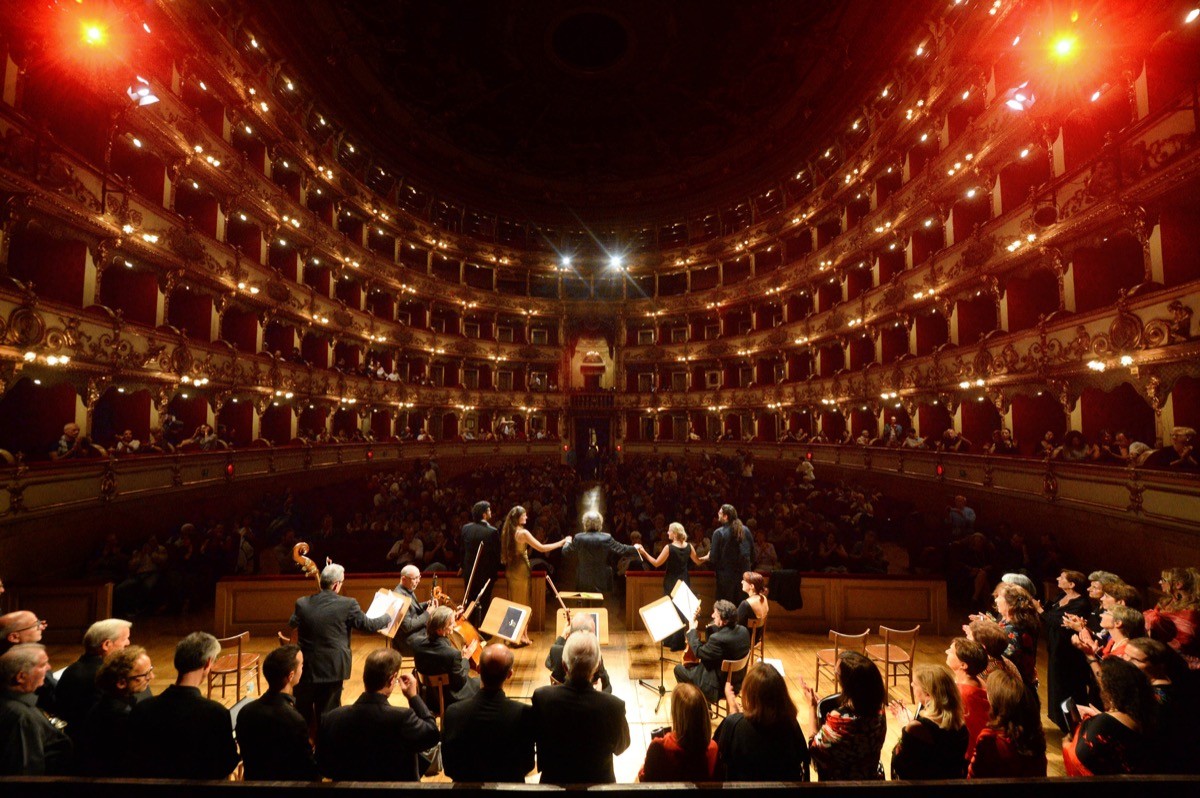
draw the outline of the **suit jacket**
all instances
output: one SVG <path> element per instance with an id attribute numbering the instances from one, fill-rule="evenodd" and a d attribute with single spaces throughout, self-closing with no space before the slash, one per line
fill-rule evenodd
<path id="1" fill-rule="evenodd" d="M 298 641 L 304 656 L 303 682 L 322 683 L 345 681 L 350 675 L 351 667 L 350 637 L 352 628 L 367 632 L 377 632 L 388 624 L 387 616 L 369 620 L 362 611 L 357 601 L 352 598 L 341 596 L 331 590 L 323 590 L 316 594 L 298 599 L 289 623 L 293 627 L 299 629 Z"/>
<path id="2" fill-rule="evenodd" d="M 564 548 L 564 553 L 577 559 L 575 590 L 611 593 L 613 588 L 613 572 L 609 562 L 609 555 L 624 556 L 636 554 L 636 550 L 633 546 L 622 544 L 614 540 L 610 534 L 602 532 L 583 532 L 574 536 L 570 544 Z"/>
<path id="3" fill-rule="evenodd" d="M 556 638 L 550 649 L 544 666 L 551 671 L 551 677 L 560 683 L 566 682 L 566 672 L 563 660 L 563 651 L 565 644 L 565 638 L 561 636 Z M 611 694 L 612 690 L 611 681 L 602 659 L 595 677 L 600 681 L 603 692 Z"/>
<path id="4" fill-rule="evenodd" d="M 443 699 L 447 707 L 458 701 L 472 697 L 479 691 L 480 685 L 479 679 L 471 676 L 468 661 L 463 657 L 461 652 L 448 637 L 438 635 L 432 638 L 422 637 L 414 649 L 414 658 L 417 671 L 424 676 L 448 674 L 450 678 L 449 686 L 444 690 Z M 422 697 L 430 707 L 438 708 L 437 689 L 429 688 Z"/>
<path id="5" fill-rule="evenodd" d="M 36 706 L 38 700 L 35 694 L 2 690 L 0 694 L 0 776 L 34 776 L 71 774 L 72 742 L 66 735 L 53 726 L 45 715 Z"/>
<path id="6" fill-rule="evenodd" d="M 613 757 L 625 751 L 630 743 L 630 734 L 625 712 L 625 704 L 621 699 L 595 690 L 589 685 L 568 684 L 544 687 L 535 690 L 532 697 L 538 760 L 542 784 L 614 783 Z"/>
<path id="7" fill-rule="evenodd" d="M 58 682 L 55 692 L 56 715 L 68 723 L 67 733 L 75 739 L 76 729 L 99 697 L 99 691 L 96 686 L 95 679 L 104 658 L 102 654 L 86 653 L 76 661 L 67 667 Z"/>
<path id="8" fill-rule="evenodd" d="M 694 683 L 708 696 L 720 695 L 723 689 L 721 667 L 723 660 L 737 660 L 748 655 L 750 648 L 750 633 L 746 627 L 734 623 L 730 625 L 716 628 L 708 637 L 704 644 L 700 644 L 697 629 L 688 629 L 687 636 L 689 645 L 700 661 L 699 667 L 704 668 Z M 745 671 L 733 675 L 734 686 L 739 688 Z"/>
<path id="9" fill-rule="evenodd" d="M 305 720 L 295 706 L 295 700 L 291 695 L 269 690 L 258 699 L 243 707 L 238 714 L 236 733 L 244 764 L 244 777 L 245 781 L 272 780 L 310 781 L 319 779 Z"/>
<path id="10" fill-rule="evenodd" d="M 478 550 L 482 547 L 471 588 L 473 594 L 477 594 L 488 579 L 495 581 L 498 572 L 502 569 L 500 537 L 498 530 L 489 524 L 472 522 L 463 526 L 461 531 L 464 550 L 463 569 L 463 579 L 468 578 Z M 470 595 L 465 599 L 470 601 Z"/>
<path id="11" fill-rule="evenodd" d="M 522 782 L 535 765 L 533 707 L 507 698 L 502 690 L 489 690 L 485 688 L 471 698 L 447 708 L 443 722 L 442 754 L 445 773 L 456 782 L 474 783 L 493 782 Z"/>
<path id="12" fill-rule="evenodd" d="M 210 780 L 226 778 L 239 762 L 230 713 L 224 706 L 201 695 L 199 688 L 170 685 L 162 694 L 136 704 L 131 712 L 127 743 L 132 755 L 130 773 L 136 777 Z"/>
<path id="13" fill-rule="evenodd" d="M 393 591 L 409 598 L 411 602 L 392 641 L 392 647 L 399 651 L 406 656 L 414 656 L 416 645 L 424 638 L 429 616 L 428 608 L 429 602 L 420 602 L 413 591 L 409 590 L 399 583 Z"/>
<path id="14" fill-rule="evenodd" d="M 436 722 L 421 698 L 417 696 L 409 700 L 410 710 L 389 705 L 387 696 L 377 693 L 363 693 L 354 704 L 333 709 L 323 716 L 318 736 L 317 753 L 318 767 L 325 776 L 335 780 L 380 781 L 419 781 L 418 753 L 427 750 L 438 742 L 439 734 Z"/>
<path id="15" fill-rule="evenodd" d="M 119 777 L 126 774 L 126 763 L 132 753 L 127 750 L 130 716 L 136 699 L 101 693 L 97 701 L 82 720 L 70 724 L 67 728 L 75 742 L 79 774 L 85 776 Z"/>

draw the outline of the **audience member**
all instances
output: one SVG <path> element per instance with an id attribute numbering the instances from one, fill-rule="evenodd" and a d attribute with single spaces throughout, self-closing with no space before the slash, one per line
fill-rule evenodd
<path id="1" fill-rule="evenodd" d="M 1117 657 L 1110 657 L 1099 665 L 1099 688 L 1104 711 L 1088 705 L 1078 707 L 1082 721 L 1070 739 L 1064 739 L 1063 748 L 1064 767 L 1069 776 L 1140 774 L 1152 772 L 1153 752 L 1152 736 L 1155 730 L 1156 700 L 1148 678 L 1138 667 Z"/>
<path id="2" fill-rule="evenodd" d="M 134 754 L 130 761 L 130 775 L 142 778 L 225 779 L 239 763 L 239 757 L 232 733 L 233 726 L 228 709 L 219 703 L 203 697 L 199 688 L 204 685 L 221 648 L 215 637 L 205 632 L 195 632 L 182 639 L 175 648 L 174 661 L 177 678 L 163 693 L 136 704 L 130 716 L 128 743 Z"/>
<path id="3" fill-rule="evenodd" d="M 106 656 L 129 645 L 131 622 L 120 619 L 110 618 L 93 623 L 86 632 L 83 639 L 85 651 L 81 657 L 65 669 L 59 680 L 55 693 L 56 714 L 66 722 L 68 734 L 74 735 L 73 727 L 84 718 L 99 696 L 96 676 Z"/>
<path id="4" fill-rule="evenodd" d="M 1003 670 L 997 670 L 987 677 L 987 693 L 991 709 L 989 721 L 977 738 L 974 755 L 968 768 L 968 779 L 1044 777 L 1047 769 L 1046 744 L 1036 703 L 1032 701 L 1020 678 Z"/>
<path id="5" fill-rule="evenodd" d="M 730 781 L 808 781 L 810 777 L 810 763 L 808 746 L 798 719 L 798 711 L 789 694 L 786 681 L 773 666 L 760 663 L 749 670 L 743 683 L 740 696 L 734 696 L 732 686 L 726 683 L 726 695 L 731 711 L 718 727 L 714 735 L 720 755 L 720 761 Z"/>
<path id="6" fill-rule="evenodd" d="M 982 677 L 988 666 L 988 656 L 982 645 L 965 637 L 952 639 L 950 646 L 946 651 L 946 664 L 950 669 L 962 699 L 964 721 L 968 734 L 967 748 L 964 759 L 967 764 L 971 760 L 978 736 L 989 720 L 990 706 L 987 696 L 986 685 Z"/>
<path id="7" fill-rule="evenodd" d="M 505 782 L 521 783 L 535 765 L 533 707 L 505 697 L 504 683 L 512 677 L 514 656 L 511 650 L 499 643 L 485 647 L 481 656 L 480 669 L 481 688 L 478 694 L 447 708 L 443 721 L 442 756 L 446 775 L 456 782 L 466 783 Z"/>
<path id="8" fill-rule="evenodd" d="M 82 719 L 67 726 L 76 744 L 80 775 L 102 777 L 119 777 L 129 773 L 129 760 L 137 755 L 129 749 L 129 724 L 132 710 L 140 694 L 149 694 L 154 671 L 151 659 L 145 649 L 140 646 L 131 645 L 113 651 L 104 658 L 95 676 L 98 698 Z"/>
<path id="9" fill-rule="evenodd" d="M 639 782 L 709 782 L 721 778 L 718 746 L 710 737 L 711 725 L 707 701 L 697 687 L 684 683 L 676 687 L 671 700 L 671 727 L 653 733 L 638 778 Z"/>
<path id="10" fill-rule="evenodd" d="M 966 756 L 970 735 L 965 723 L 962 697 L 952 675 L 940 665 L 922 665 L 915 668 L 912 687 L 919 711 L 915 717 L 899 701 L 890 702 L 892 714 L 906 724 L 892 753 L 891 768 L 893 779 L 919 780 L 941 780 L 964 778 L 966 770 Z"/>
<path id="11" fill-rule="evenodd" d="M 418 683 L 412 675 L 400 674 L 401 655 L 392 648 L 374 649 L 368 656 L 363 669 L 364 692 L 353 704 L 332 709 L 322 718 L 316 747 L 317 763 L 322 774 L 336 781 L 392 781 L 417 782 L 424 771 L 418 757 L 438 742 L 439 734 L 436 721 L 418 694 Z M 397 685 L 409 704 L 408 709 L 390 706 L 389 699 Z"/>
<path id="12" fill-rule="evenodd" d="M 292 644 L 273 649 L 262 661 L 262 674 L 268 685 L 267 691 L 258 699 L 243 707 L 237 715 L 236 734 L 244 765 L 244 780 L 249 781 L 314 781 L 319 777 L 305 719 L 295 707 L 294 689 L 301 679 L 304 666 L 304 656 L 299 646 Z"/>
<path id="13" fill-rule="evenodd" d="M 43 646 L 37 643 L 18 643 L 0 655 L 0 776 L 37 776 L 70 774 L 73 765 L 71 740 L 43 713 L 36 708 L 37 700 L 35 693 L 42 685 L 50 669 L 49 659 Z"/>
<path id="14" fill-rule="evenodd" d="M 804 707 L 809 717 L 809 726 L 817 729 L 808 746 L 820 781 L 883 780 L 880 756 L 886 730 L 886 716 L 884 712 L 886 690 L 878 668 L 866 656 L 854 651 L 842 651 L 836 666 L 837 679 L 842 689 L 832 708 L 817 726 L 817 697 L 807 686 L 802 684 L 806 699 Z"/>

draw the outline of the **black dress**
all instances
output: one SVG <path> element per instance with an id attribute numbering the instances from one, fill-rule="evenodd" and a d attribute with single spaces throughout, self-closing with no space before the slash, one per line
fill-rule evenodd
<path id="1" fill-rule="evenodd" d="M 965 755 L 969 740 L 969 732 L 965 725 L 955 729 L 943 729 L 927 717 L 916 717 L 917 726 L 913 729 L 905 728 L 892 754 L 891 767 L 893 780 L 940 780 L 964 778 L 966 769 Z"/>
<path id="2" fill-rule="evenodd" d="M 665 565 L 666 569 L 663 582 L 664 595 L 670 595 L 677 582 L 682 582 L 690 586 L 689 571 L 689 565 L 692 554 L 692 546 L 680 547 L 667 543 L 669 553 Z M 682 651 L 685 647 L 685 628 L 673 633 L 662 642 L 670 651 Z M 692 619 L 684 619 L 686 623 Z"/>
<path id="3" fill-rule="evenodd" d="M 793 721 L 780 728 L 760 728 L 739 713 L 734 713 L 725 718 L 714 733 L 722 761 L 726 767 L 728 781 L 809 781 L 810 756 L 803 732 L 797 722 Z"/>
<path id="4" fill-rule="evenodd" d="M 1048 656 L 1047 665 L 1047 711 L 1049 719 L 1066 734 L 1069 730 L 1061 708 L 1062 702 L 1069 697 L 1074 699 L 1078 705 L 1088 703 L 1088 692 L 1091 681 L 1091 672 L 1084 655 L 1071 642 L 1073 631 L 1062 626 L 1063 617 L 1069 614 L 1087 618 L 1091 605 L 1087 596 L 1081 595 L 1060 606 L 1061 595 L 1045 608 L 1042 618 L 1045 629 Z"/>

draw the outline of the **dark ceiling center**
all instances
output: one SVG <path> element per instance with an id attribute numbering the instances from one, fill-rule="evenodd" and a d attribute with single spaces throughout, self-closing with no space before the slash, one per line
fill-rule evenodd
<path id="1" fill-rule="evenodd" d="M 612 16 L 598 11 L 580 11 L 564 18 L 555 26 L 551 34 L 550 43 L 553 54 L 564 63 L 579 70 L 590 73 L 596 73 L 615 67 L 628 52 L 630 43 L 629 33 L 621 22 Z"/>

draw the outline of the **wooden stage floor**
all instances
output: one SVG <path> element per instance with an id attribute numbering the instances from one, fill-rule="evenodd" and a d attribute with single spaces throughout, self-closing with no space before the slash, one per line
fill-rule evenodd
<path id="1" fill-rule="evenodd" d="M 632 740 L 630 748 L 615 760 L 617 781 L 635 782 L 653 729 L 669 725 L 669 694 L 656 712 L 659 694 L 638 684 L 639 679 L 657 684 L 659 675 L 658 648 L 643 632 L 626 632 L 620 612 L 610 605 L 610 643 L 601 650 L 613 684 L 613 694 L 625 701 Z M 157 617 L 134 622 L 132 641 L 148 648 L 157 672 L 151 689 L 160 693 L 174 678 L 172 658 L 175 643 L 189 632 L 208 629 L 211 623 L 211 610 L 180 617 Z M 825 637 L 813 634 L 768 631 L 766 657 L 782 660 L 794 700 L 800 701 L 799 676 L 814 684 L 816 651 L 829 645 Z M 530 632 L 535 644 L 515 651 L 515 675 L 506 688 L 507 695 L 514 698 L 529 697 L 536 688 L 550 684 L 544 662 L 554 636 L 550 633 Z M 366 655 L 384 642 L 380 636 L 355 634 L 352 644 L 353 661 L 351 678 L 345 684 L 343 702 L 353 702 L 362 692 L 361 672 Z M 917 663 L 943 663 L 950 637 L 925 636 L 918 641 Z M 1060 731 L 1045 718 L 1050 776 L 1063 776 Z M 77 646 L 48 645 L 52 666 L 56 671 L 80 656 Z M 888 735 L 883 750 L 885 770 L 889 768 L 890 754 L 900 734 L 900 723 L 889 715 Z M 274 639 L 251 638 L 248 650 L 265 653 L 275 646 Z M 910 702 L 906 681 L 901 678 L 900 685 L 891 691 L 894 699 Z M 1040 680 L 1046 684 L 1044 646 L 1039 661 Z M 675 684 L 670 663 L 665 668 L 667 689 Z M 833 690 L 825 678 L 821 684 L 822 695 Z M 232 689 L 222 703 L 231 706 L 235 699 Z M 397 695 L 391 702 L 398 706 L 407 706 L 403 698 Z M 536 772 L 526 781 L 537 782 Z M 426 780 L 443 781 L 444 777 Z M 220 700 L 219 690 L 213 697 Z"/>

